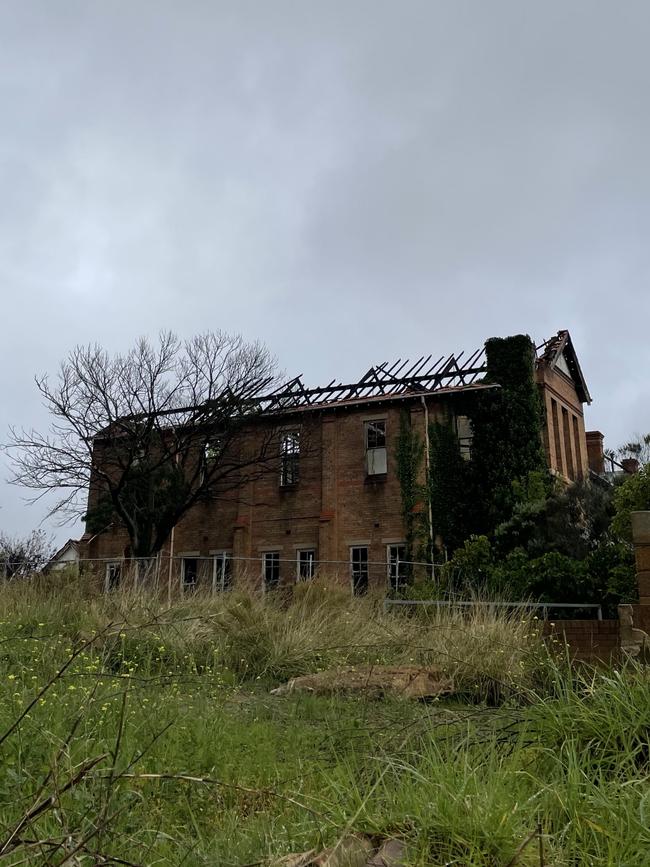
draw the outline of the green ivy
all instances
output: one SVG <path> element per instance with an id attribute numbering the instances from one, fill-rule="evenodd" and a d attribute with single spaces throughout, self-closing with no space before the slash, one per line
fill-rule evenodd
<path id="1" fill-rule="evenodd" d="M 471 490 L 471 469 L 460 453 L 460 444 L 455 431 L 450 423 L 434 423 L 429 426 L 429 438 L 430 460 L 428 484 L 428 491 L 431 507 L 431 518 L 434 536 L 439 538 L 442 545 L 450 551 L 455 550 L 469 535 L 471 523 L 470 512 Z"/>
<path id="2" fill-rule="evenodd" d="M 530 474 L 546 471 L 546 462 L 542 442 L 543 409 L 534 371 L 535 350 L 531 340 L 526 334 L 505 338 L 492 338 L 486 342 L 487 374 L 483 382 L 497 384 L 499 388 L 479 393 L 468 407 L 474 434 L 472 449 L 472 465 L 479 512 L 479 525 L 483 532 L 491 533 L 496 526 L 509 518 L 517 501 L 517 486 L 525 485 Z"/>
<path id="3" fill-rule="evenodd" d="M 400 422 L 396 453 L 397 474 L 400 486 L 401 502 L 401 511 L 405 534 L 406 559 L 412 562 L 415 558 L 416 546 L 421 542 L 426 519 L 416 510 L 422 503 L 424 492 L 419 480 L 423 463 L 424 447 L 421 439 L 413 428 L 408 411 L 403 411 L 400 416 Z"/>

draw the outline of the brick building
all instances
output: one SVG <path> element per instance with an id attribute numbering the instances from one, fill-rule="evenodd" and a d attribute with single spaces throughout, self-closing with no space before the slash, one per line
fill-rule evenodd
<path id="1" fill-rule="evenodd" d="M 332 383 L 322 389 L 306 389 L 298 379 L 271 397 L 274 423 L 280 425 L 281 446 L 276 469 L 243 486 L 226 500 L 197 503 L 178 523 L 156 561 L 156 571 L 181 586 L 210 585 L 217 589 L 242 582 L 258 587 L 270 587 L 312 577 L 317 571 L 361 591 L 370 586 L 384 586 L 398 579 L 405 549 L 400 486 L 397 478 L 395 454 L 401 414 L 407 410 L 412 426 L 426 443 L 429 422 L 446 420 L 455 426 L 462 455 L 470 457 L 472 430 L 467 418 L 458 407 L 479 391 L 499 386 L 481 381 L 486 371 L 484 350 L 466 358 L 461 355 L 374 367 L 355 384 Z M 569 333 L 563 330 L 536 350 L 535 374 L 545 410 L 543 441 L 550 470 L 568 481 L 584 478 L 599 460 L 597 435 L 587 438 L 583 408 L 591 400 Z M 128 537 L 114 524 L 103 533 L 85 535 L 85 557 L 102 561 L 108 587 L 120 581 L 128 551 Z"/>

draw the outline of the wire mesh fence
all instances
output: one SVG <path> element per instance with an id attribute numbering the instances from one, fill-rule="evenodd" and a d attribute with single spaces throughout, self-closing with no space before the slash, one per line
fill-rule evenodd
<path id="1" fill-rule="evenodd" d="M 155 556 L 143 558 L 86 558 L 51 565 L 44 570 L 52 579 L 73 572 L 87 580 L 87 584 L 100 594 L 128 590 L 140 590 L 172 599 L 188 594 L 220 594 L 234 589 L 265 593 L 317 581 L 347 590 L 351 596 L 372 593 L 384 596 L 384 610 L 408 612 L 426 608 L 493 606 L 526 610 L 545 620 L 572 617 L 603 620 L 602 606 L 597 603 L 576 602 L 484 600 L 464 577 L 447 564 L 434 564 L 391 556 L 390 549 L 386 560 L 370 560 L 356 555 L 353 547 L 348 560 L 317 560 L 313 549 L 298 550 L 293 558 L 282 557 L 278 551 L 266 551 L 252 557 L 236 556 L 228 551 L 215 552 L 207 556 L 192 552 L 171 556 L 162 552 Z M 2 570 L 11 563 L 0 563 L 0 579 L 19 580 L 29 576 Z M 426 593 L 426 598 L 416 598 L 413 593 L 414 586 Z"/>

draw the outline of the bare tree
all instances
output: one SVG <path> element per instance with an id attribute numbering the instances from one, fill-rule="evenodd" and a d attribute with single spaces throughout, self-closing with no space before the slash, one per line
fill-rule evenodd
<path id="1" fill-rule="evenodd" d="M 54 552 L 52 542 L 43 530 L 34 531 L 24 538 L 10 536 L 0 533 L 0 577 L 11 579 L 28 576 L 42 569 L 51 558 Z"/>
<path id="2" fill-rule="evenodd" d="M 76 347 L 61 365 L 55 385 L 45 376 L 35 380 L 52 420 L 48 433 L 11 429 L 10 451 L 14 470 L 12 482 L 35 491 L 34 501 L 53 491 L 57 496 L 49 514 L 62 516 L 63 520 L 85 514 L 88 531 L 100 532 L 117 521 L 128 530 L 133 556 L 147 557 L 161 549 L 175 524 L 198 500 L 224 498 L 261 474 L 277 468 L 278 434 L 271 418 L 265 418 L 263 395 L 276 387 L 276 361 L 262 344 L 245 342 L 242 338 L 218 332 L 204 334 L 182 343 L 173 333 L 162 333 L 156 346 L 142 338 L 127 354 L 110 356 L 98 346 Z"/>

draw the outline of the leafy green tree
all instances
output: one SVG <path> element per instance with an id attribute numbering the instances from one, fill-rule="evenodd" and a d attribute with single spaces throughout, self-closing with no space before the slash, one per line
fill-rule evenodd
<path id="1" fill-rule="evenodd" d="M 615 512 L 612 522 L 612 530 L 619 538 L 628 542 L 632 543 L 631 512 L 650 510 L 650 463 L 637 473 L 626 478 L 624 482 L 615 488 L 614 495 L 614 506 Z"/>

